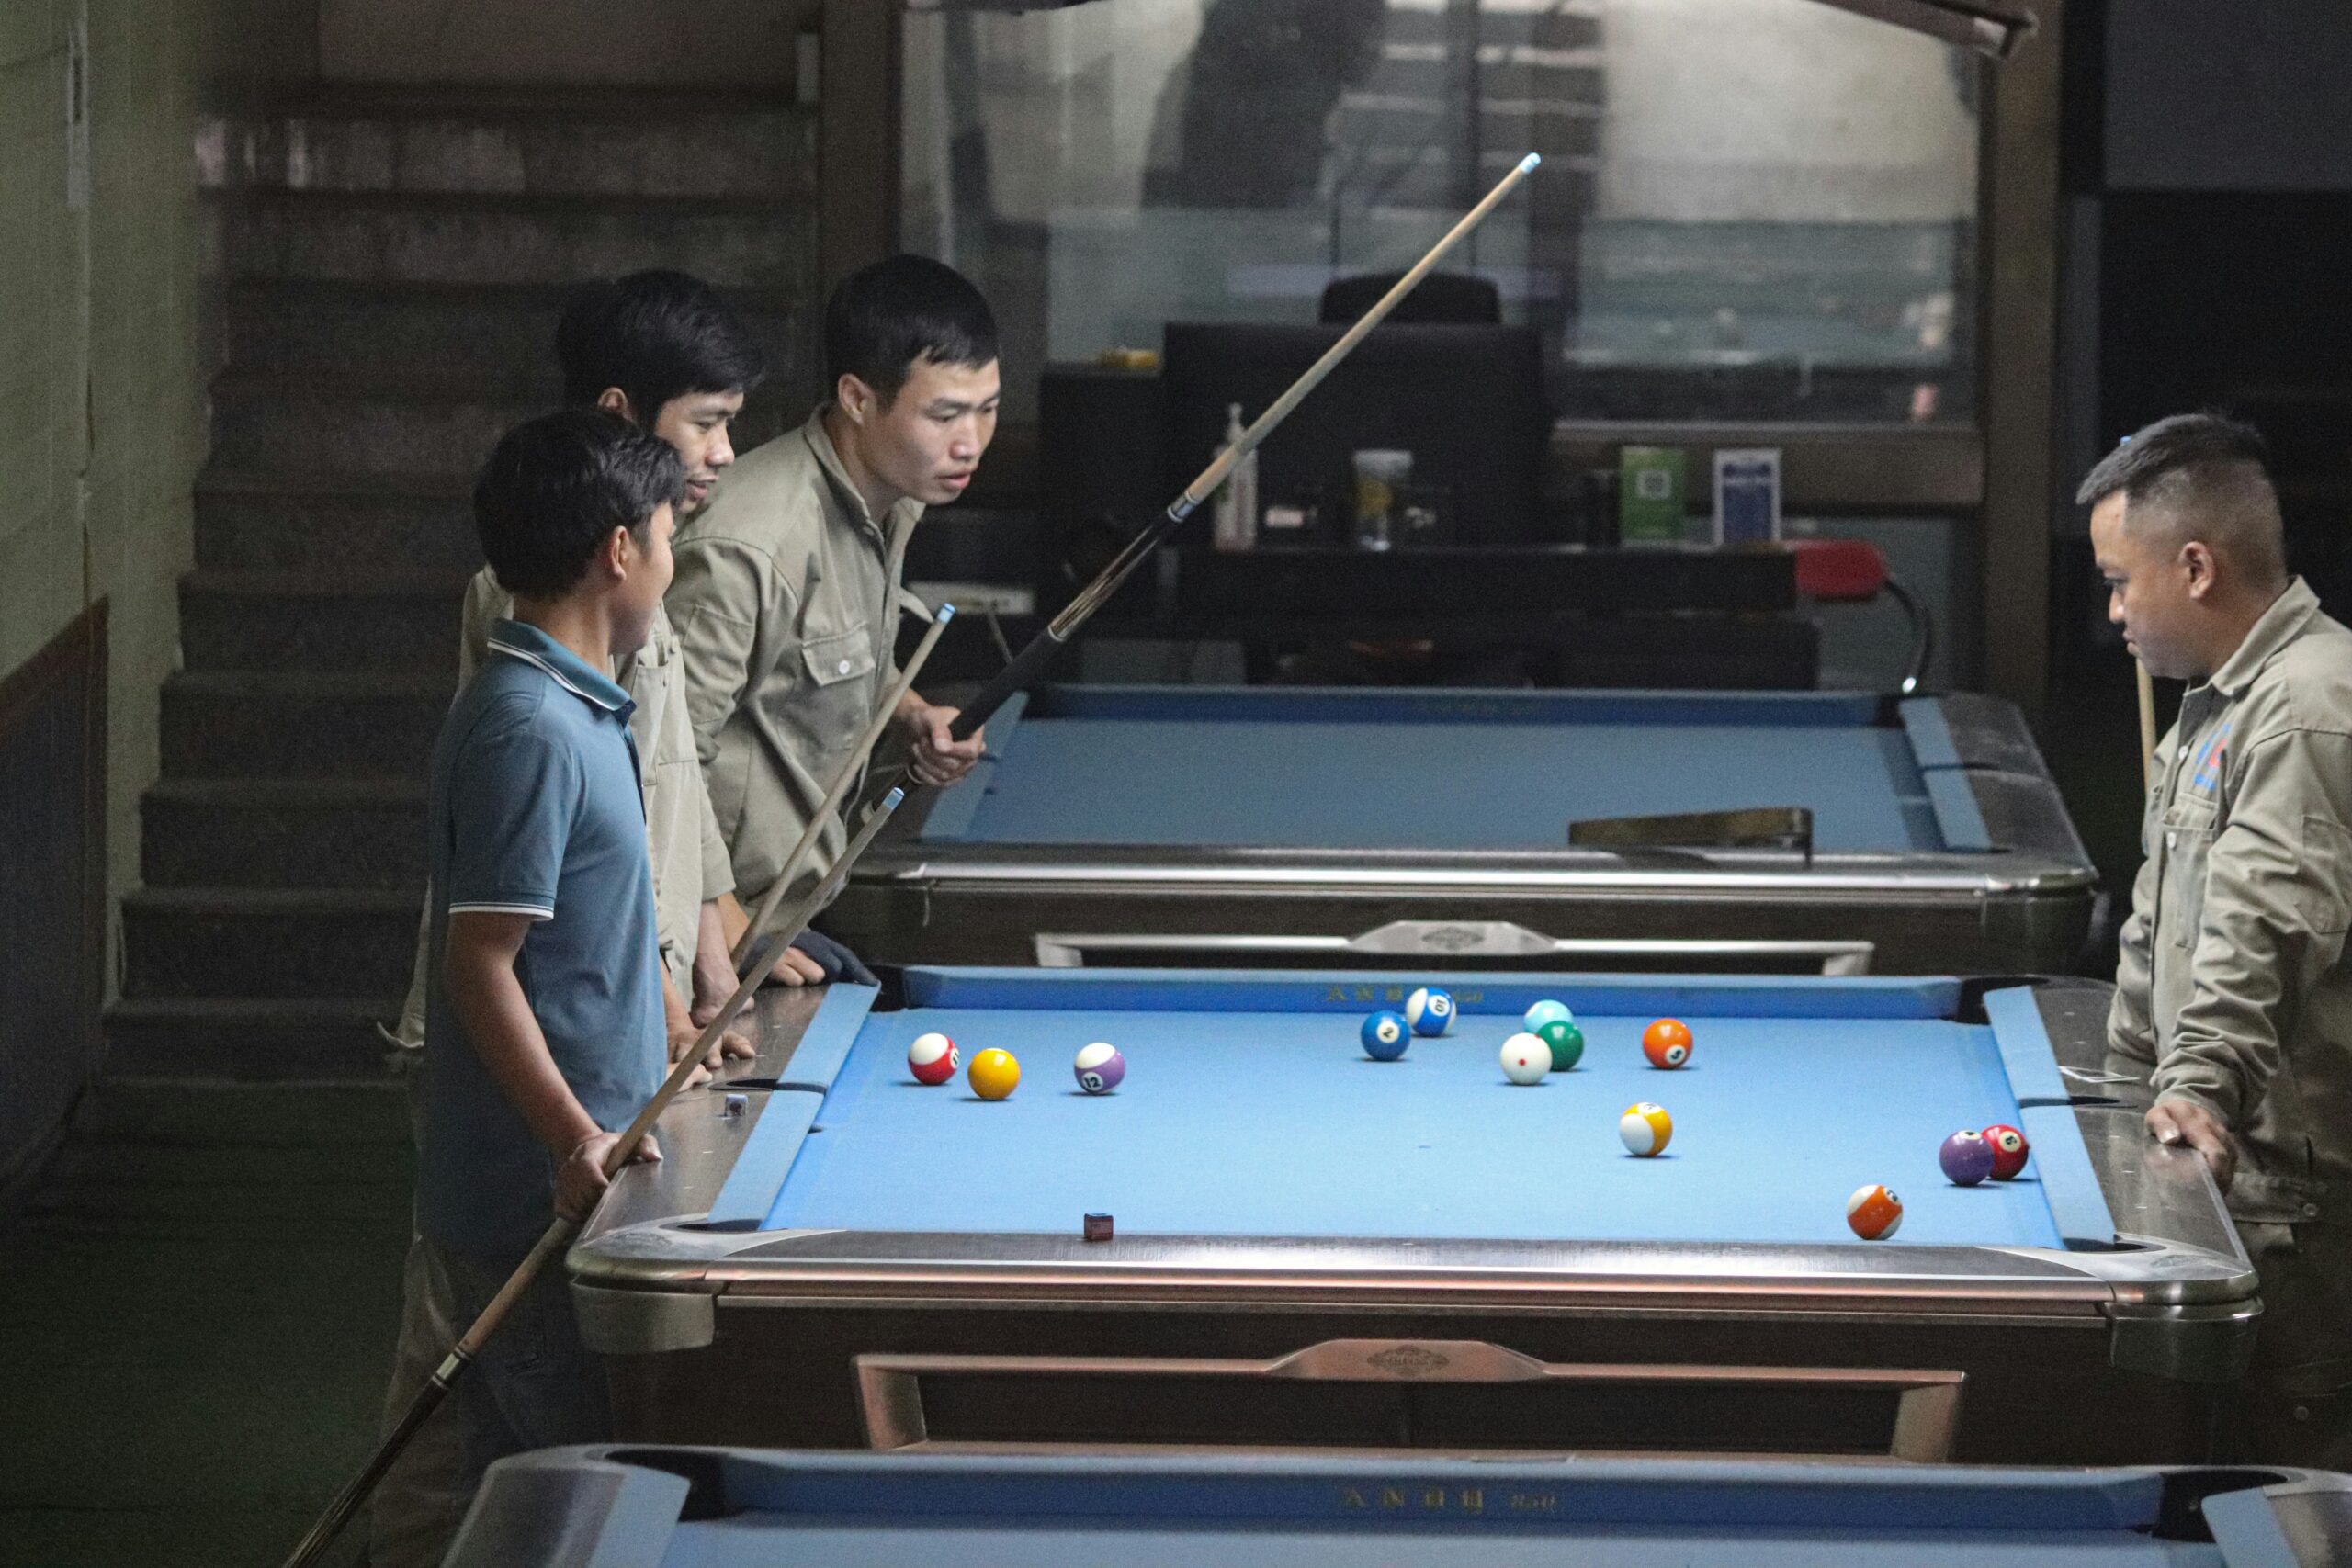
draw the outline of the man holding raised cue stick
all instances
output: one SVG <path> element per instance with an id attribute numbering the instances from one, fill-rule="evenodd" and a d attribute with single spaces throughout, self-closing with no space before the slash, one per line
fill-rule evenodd
<path id="1" fill-rule="evenodd" d="M 1002 703 L 1045 669 L 1053 656 L 1154 548 L 1213 494 L 1240 459 L 1258 447 L 1280 423 L 1446 254 L 1510 194 L 1539 161 L 1531 153 L 1513 169 L 1224 453 L 1171 502 L 1159 521 L 1141 534 L 953 720 L 954 740 L 967 740 Z M 288 1560 L 288 1568 L 315 1562 L 408 1441 L 475 1362 L 515 1303 L 532 1293 L 543 1273 L 561 1258 L 585 1216 L 585 1206 L 577 1213 L 559 1213 L 503 1287 L 492 1296 L 361 1472 L 346 1485 Z M 792 903 L 771 928 L 751 931 L 736 992 L 707 1026 L 699 1045 L 712 1048 L 747 1006 L 789 936 L 804 928 L 895 810 L 905 792 L 894 789 L 876 807 L 810 891 Z M 702 1069 L 699 1050 L 688 1053 L 627 1127 L 607 1143 L 598 1138 L 598 1190 L 636 1158 L 662 1111 Z M 774 878 L 790 885 L 826 824 L 820 815 L 774 868 Z M 866 759 L 854 747 L 827 798 L 844 794 Z M 911 668 L 884 698 L 882 712 L 897 713 L 911 689 Z M 917 658 L 926 657 L 938 634 L 935 625 Z"/>

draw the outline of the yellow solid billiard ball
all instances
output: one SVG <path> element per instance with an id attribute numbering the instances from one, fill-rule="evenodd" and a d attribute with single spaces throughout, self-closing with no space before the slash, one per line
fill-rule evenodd
<path id="1" fill-rule="evenodd" d="M 967 1081 L 974 1093 L 983 1100 L 1001 1100 L 1012 1093 L 1020 1079 L 1020 1067 L 1016 1059 L 1005 1050 L 992 1048 L 981 1051 L 975 1055 L 967 1070 Z"/>

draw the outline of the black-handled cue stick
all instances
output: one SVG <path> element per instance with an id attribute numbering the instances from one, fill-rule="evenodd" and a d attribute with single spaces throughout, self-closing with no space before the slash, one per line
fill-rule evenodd
<path id="1" fill-rule="evenodd" d="M 1024 688 L 1154 549 L 1215 493 L 1240 460 L 1253 451 L 1464 236 L 1478 225 L 1541 161 L 1533 152 L 1526 156 L 1246 430 L 1241 439 L 1217 457 L 1067 606 L 961 711 L 952 729 L 957 739 L 968 739 L 1012 694 Z M 412 1402 L 397 1427 L 288 1558 L 284 1568 L 308 1568 L 338 1533 L 500 1325 L 512 1304 L 568 1247 L 580 1227 L 559 1216 Z M 830 872 L 791 912 L 756 942 L 749 960 L 739 964 L 739 987 L 662 1088 L 607 1154 L 605 1168 L 609 1180 L 628 1163 L 645 1134 L 752 997 L 784 946 L 830 898 L 908 794 L 895 787 L 875 807 Z M 868 731 L 877 736 L 937 637 L 936 623 Z M 788 885 L 801 868 L 797 859 L 813 847 L 819 818 L 813 818 L 775 886 Z M 865 763 L 864 749 L 854 751 L 829 797 L 845 791 Z"/>
<path id="2" fill-rule="evenodd" d="M 352 1517 L 501 1326 L 514 1305 L 549 1266 L 558 1264 L 581 1228 L 578 1223 L 557 1216 L 526 1258 L 435 1371 L 365 1465 L 288 1557 L 284 1568 L 302 1568 L 315 1562 Z M 757 943 L 731 997 L 607 1153 L 602 1168 L 609 1182 L 625 1168 L 658 1120 L 753 998 L 784 947 L 830 899 L 851 866 L 890 818 L 906 791 L 896 787 L 879 802 L 827 876 Z M 827 798 L 842 799 L 863 771 L 867 749 L 933 649 L 952 608 L 938 618 L 910 659 L 860 747 L 853 751 Z M 797 877 L 817 837 L 812 821 L 780 871 L 777 887 Z"/>
<path id="3" fill-rule="evenodd" d="M 908 693 L 912 690 L 915 675 L 928 659 L 956 611 L 951 604 L 940 607 L 919 646 L 854 750 L 853 756 L 862 761 L 871 753 Z M 862 773 L 860 766 L 845 769 L 805 827 L 785 863 L 796 874 L 813 849 L 823 825 L 837 812 Z M 767 928 L 770 919 L 792 878 L 780 874 L 771 885 L 729 955 L 739 976 L 744 973 L 743 961 Z"/>
<path id="4" fill-rule="evenodd" d="M 1540 163 L 1540 155 L 1529 153 L 1259 417 L 1232 446 L 1218 455 L 1169 505 L 1156 523 L 1140 533 L 962 709 L 950 729 L 956 739 L 967 739 L 1004 702 L 1034 682 L 1083 625 L 1196 509 L 1206 502 L 1241 460 L 1254 452 L 1309 393 L 1327 378 L 1460 241 L 1486 219 Z"/>

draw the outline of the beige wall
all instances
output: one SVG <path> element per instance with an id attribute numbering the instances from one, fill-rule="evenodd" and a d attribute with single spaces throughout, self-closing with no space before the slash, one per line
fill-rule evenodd
<path id="1" fill-rule="evenodd" d="M 656 0 L 318 0 L 321 73 L 330 80 L 439 83 L 615 83 L 689 86 L 787 86 L 794 81 L 796 33 L 814 28 L 820 0 L 695 0 L 690 4 L 664 4 Z"/>
<path id="2" fill-rule="evenodd" d="M 0 0 L 0 676 L 16 669 L 96 599 L 110 600 L 108 856 L 110 896 L 136 880 L 139 795 L 157 773 L 157 688 L 178 660 L 175 581 L 192 561 L 191 487 L 208 443 L 202 357 L 209 250 L 198 202 L 192 152 L 198 106 L 244 95 L 263 73 L 300 69 L 307 41 L 290 0 Z M 71 40 L 77 26 L 86 27 L 87 203 L 68 204 L 67 87 Z"/>

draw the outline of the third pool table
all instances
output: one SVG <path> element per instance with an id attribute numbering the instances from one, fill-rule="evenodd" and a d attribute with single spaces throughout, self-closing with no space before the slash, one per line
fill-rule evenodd
<path id="1" fill-rule="evenodd" d="M 862 860 L 827 923 L 870 960 L 889 963 L 1370 966 L 1419 962 L 1484 967 L 1925 973 L 2057 973 L 2072 969 L 2088 928 L 2097 877 L 2018 710 L 1984 695 L 1896 700 L 1847 693 L 1643 693 L 1046 686 L 1015 699 L 987 727 L 988 755 L 969 780 L 910 803 Z M 1569 846 L 1571 822 L 1752 809 L 1793 807 L 1812 813 L 1811 851 L 1673 845 L 1623 850 Z"/>

